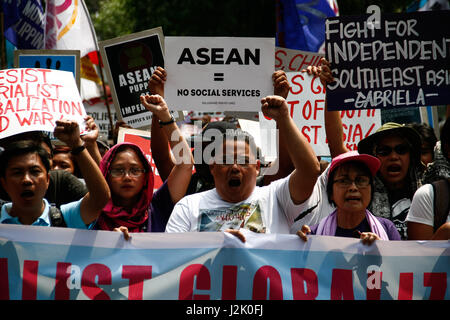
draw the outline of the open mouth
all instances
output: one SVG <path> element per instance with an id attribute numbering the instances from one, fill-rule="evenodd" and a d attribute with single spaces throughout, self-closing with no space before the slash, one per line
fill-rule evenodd
<path id="1" fill-rule="evenodd" d="M 20 194 L 22 198 L 32 198 L 34 196 L 34 192 L 30 190 L 26 190 L 24 191 Z"/>
<path id="2" fill-rule="evenodd" d="M 400 165 L 391 165 L 387 167 L 387 171 L 390 173 L 399 173 L 401 170 L 402 169 Z"/>
<path id="3" fill-rule="evenodd" d="M 231 187 L 239 187 L 241 185 L 241 181 L 238 179 L 231 179 L 228 181 L 228 185 Z"/>
<path id="4" fill-rule="evenodd" d="M 346 200 L 349 201 L 359 201 L 362 199 L 359 197 L 347 197 Z"/>

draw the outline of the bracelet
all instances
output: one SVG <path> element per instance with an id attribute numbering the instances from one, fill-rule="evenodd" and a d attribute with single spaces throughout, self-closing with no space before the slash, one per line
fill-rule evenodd
<path id="1" fill-rule="evenodd" d="M 171 124 L 175 122 L 175 120 L 173 116 L 174 115 L 171 115 L 171 119 L 168 121 L 164 122 L 160 120 L 159 121 L 160 126 L 162 127 L 162 126 Z"/>
<path id="2" fill-rule="evenodd" d="M 84 149 L 85 151 L 85 146 L 83 143 L 82 145 L 75 148 L 74 148 L 70 151 L 72 155 L 76 155 L 80 154 Z"/>

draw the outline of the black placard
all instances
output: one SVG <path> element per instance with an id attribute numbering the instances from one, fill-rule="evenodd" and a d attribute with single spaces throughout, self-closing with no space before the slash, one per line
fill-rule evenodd
<path id="1" fill-rule="evenodd" d="M 450 10 L 394 14 L 382 14 L 380 20 L 380 29 L 371 28 L 371 15 L 355 16 L 347 16 L 328 18 L 326 22 L 326 59 L 331 62 L 332 73 L 337 82 L 327 85 L 327 101 L 329 110 L 361 109 L 372 108 L 395 108 L 450 104 Z"/>

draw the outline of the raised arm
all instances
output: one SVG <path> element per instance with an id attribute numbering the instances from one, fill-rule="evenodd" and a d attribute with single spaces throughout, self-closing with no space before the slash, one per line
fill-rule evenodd
<path id="1" fill-rule="evenodd" d="M 81 174 L 82 174 L 89 192 L 83 197 L 81 204 L 81 216 L 85 224 L 89 224 L 95 220 L 109 200 L 111 195 L 109 187 L 98 166 L 84 146 L 84 144 L 80 136 L 80 131 L 77 121 L 65 120 L 60 121 L 56 121 L 56 126 L 54 130 L 54 135 L 60 140 L 70 147 L 75 158 L 80 168 Z"/>
<path id="2" fill-rule="evenodd" d="M 278 161 L 278 171 L 273 175 L 265 175 L 263 179 L 264 185 L 268 185 L 273 181 L 283 178 L 289 175 L 294 169 L 294 167 L 287 150 L 287 137 L 284 136 L 282 132 L 279 131 L 278 150 L 278 158 L 274 161 Z M 280 96 L 286 99 L 289 93 L 290 85 L 285 72 L 281 70 L 278 70 L 273 73 L 272 78 L 274 89 L 274 95 Z M 278 123 L 277 126 L 278 129 Z"/>
<path id="3" fill-rule="evenodd" d="M 153 114 L 152 118 L 151 133 L 151 148 L 152 156 L 161 179 L 164 181 L 168 178 L 172 170 L 175 165 L 175 161 L 172 156 L 170 151 L 168 137 L 164 134 L 163 130 L 159 124 L 159 119 L 157 115 Z M 149 88 L 150 94 L 157 94 L 164 98 L 164 87 L 167 76 L 166 71 L 162 67 L 158 67 L 153 73 L 149 82 Z"/>
<path id="4" fill-rule="evenodd" d="M 295 204 L 299 204 L 303 202 L 310 196 L 317 179 L 320 173 L 320 164 L 312 148 L 303 135 L 299 130 L 290 116 L 288 106 L 286 100 L 279 96 L 269 96 L 261 99 L 262 107 L 262 112 L 267 116 L 275 120 L 281 136 L 283 136 L 290 140 L 286 147 L 295 169 L 291 175 L 289 183 L 289 187 L 291 199 Z"/>
<path id="5" fill-rule="evenodd" d="M 175 159 L 175 165 L 168 176 L 167 181 L 170 194 L 173 202 L 176 203 L 185 195 L 192 175 L 193 157 L 189 147 L 187 143 L 170 113 L 167 105 L 164 99 L 159 95 L 148 95 L 144 96 L 141 96 L 141 103 L 150 111 L 160 119 L 160 125 L 164 134 L 169 142 Z"/>
<path id="6" fill-rule="evenodd" d="M 97 140 L 99 135 L 99 129 L 93 118 L 90 116 L 86 116 L 85 118 L 86 126 L 86 130 L 88 130 L 88 133 L 80 137 L 85 142 L 85 146 L 91 156 L 97 164 L 99 166 L 102 158 L 97 144 Z"/>
<path id="7" fill-rule="evenodd" d="M 325 124 L 325 128 L 327 139 L 331 157 L 333 158 L 345 152 L 349 151 L 346 147 L 344 143 L 343 136 L 343 129 L 342 122 L 339 111 L 328 111 L 327 106 L 327 101 L 325 100 L 324 120 Z M 333 83 L 334 79 L 331 73 L 330 64 L 325 58 L 321 58 L 321 65 L 317 67 L 315 66 L 310 66 L 306 69 L 302 70 L 302 72 L 306 72 L 311 75 L 319 76 L 322 84 L 326 89 L 327 83 Z"/>

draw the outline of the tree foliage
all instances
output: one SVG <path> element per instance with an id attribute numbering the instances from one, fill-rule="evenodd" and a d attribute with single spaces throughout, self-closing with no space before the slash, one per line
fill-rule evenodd
<path id="1" fill-rule="evenodd" d="M 227 0 L 223 1 L 211 0 L 106 0 L 85 0 L 90 12 L 99 40 L 104 40 L 156 27 L 161 26 L 165 35 L 170 36 L 237 36 L 260 37 L 274 37 L 276 30 L 276 0 Z M 378 5 L 383 13 L 404 11 L 407 6 L 413 0 L 338 0 L 340 15 L 349 15 L 365 13 L 367 6 L 374 4 Z"/>

